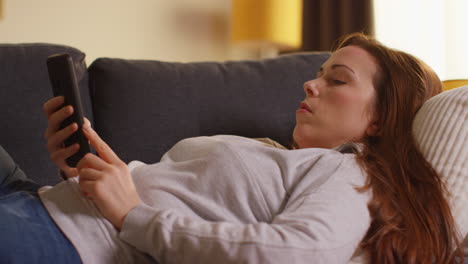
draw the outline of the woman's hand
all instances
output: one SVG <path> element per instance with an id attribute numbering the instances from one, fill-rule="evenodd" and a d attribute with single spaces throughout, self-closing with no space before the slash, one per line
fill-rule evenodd
<path id="1" fill-rule="evenodd" d="M 97 152 L 99 156 L 89 153 L 84 156 L 77 165 L 77 168 L 80 176 L 79 183 L 82 192 L 89 197 L 91 197 L 101 212 L 116 228 L 120 230 L 123 224 L 125 218 L 129 211 L 142 202 L 137 192 L 129 171 L 127 166 L 97 134 L 88 123 L 83 125 L 83 132 Z"/>
<path id="2" fill-rule="evenodd" d="M 74 144 L 65 148 L 63 142 L 66 139 L 78 130 L 78 125 L 74 123 L 60 130 L 60 123 L 73 114 L 73 106 L 60 107 L 64 104 L 64 96 L 58 96 L 47 101 L 43 106 L 43 110 L 46 115 L 48 122 L 48 126 L 45 135 L 47 143 L 47 148 L 50 155 L 50 159 L 55 163 L 66 176 L 68 178 L 76 176 L 78 175 L 77 169 L 68 166 L 65 160 L 77 152 L 80 148 L 79 144 Z M 89 123 L 89 121 L 85 118 L 85 122 Z"/>

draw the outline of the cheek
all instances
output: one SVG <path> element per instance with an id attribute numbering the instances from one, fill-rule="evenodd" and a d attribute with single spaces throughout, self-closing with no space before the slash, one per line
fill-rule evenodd
<path id="1" fill-rule="evenodd" d="M 332 98 L 333 103 L 336 105 L 340 106 L 345 109 L 347 109 L 351 111 L 357 111 L 363 113 L 367 109 L 370 104 L 372 98 L 372 94 L 363 93 L 355 92 L 351 90 L 347 90 L 349 91 L 341 92 L 337 92 Z"/>
<path id="2" fill-rule="evenodd" d="M 368 108 L 370 101 L 370 96 L 365 95 L 361 95 L 347 91 L 347 92 L 336 93 L 335 95 L 330 98 L 330 104 L 331 110 L 334 114 L 333 119 L 338 120 L 344 124 L 351 126 L 353 125 L 357 128 L 361 128 L 369 122 Z"/>
<path id="3" fill-rule="evenodd" d="M 359 97 L 350 91 L 338 91 L 340 92 L 336 92 L 329 97 L 330 101 L 333 105 L 337 106 L 341 106 L 344 108 L 348 108 L 352 106 L 356 101 L 356 100 L 360 100 Z"/>

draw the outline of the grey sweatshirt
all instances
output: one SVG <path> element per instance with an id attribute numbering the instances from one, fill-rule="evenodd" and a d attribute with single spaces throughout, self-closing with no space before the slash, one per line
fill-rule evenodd
<path id="1" fill-rule="evenodd" d="M 146 164 L 137 161 L 131 162 L 129 166 L 135 185 L 143 203 L 130 211 L 120 233 L 99 213 L 93 202 L 80 194 L 77 177 L 54 186 L 41 189 L 40 196 L 50 215 L 76 248 L 84 263 L 154 263 L 156 259 L 160 263 L 347 263 L 370 225 L 370 218 L 367 206 L 370 196 L 369 192 L 361 193 L 354 189 L 365 184 L 365 175 L 356 163 L 354 154 L 346 154 L 327 149 L 311 149 L 289 150 L 273 147 L 255 140 L 234 136 L 215 136 L 185 139 L 179 142 L 155 164 Z"/>

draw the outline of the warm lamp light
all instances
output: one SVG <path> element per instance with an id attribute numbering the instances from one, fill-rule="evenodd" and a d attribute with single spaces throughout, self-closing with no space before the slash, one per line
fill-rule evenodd
<path id="1" fill-rule="evenodd" d="M 0 20 L 3 19 L 3 0 L 0 0 Z"/>
<path id="2" fill-rule="evenodd" d="M 459 87 L 466 85 L 468 85 L 468 79 L 457 79 L 455 80 L 447 80 L 443 81 L 443 89 L 444 91 Z"/>
<path id="3" fill-rule="evenodd" d="M 232 17 L 231 38 L 234 43 L 245 44 L 249 46 L 253 46 L 260 49 L 262 57 L 269 57 L 276 56 L 279 50 L 292 50 L 300 47 L 302 39 L 302 0 L 232 0 Z"/>

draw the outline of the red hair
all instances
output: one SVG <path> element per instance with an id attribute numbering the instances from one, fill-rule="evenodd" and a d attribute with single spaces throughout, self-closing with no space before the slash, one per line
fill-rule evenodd
<path id="1" fill-rule="evenodd" d="M 363 139 L 364 150 L 358 156 L 358 161 L 368 174 L 367 185 L 358 189 L 362 191 L 371 189 L 373 197 L 369 205 L 372 221 L 368 231 L 360 246 L 368 253 L 371 263 L 453 263 L 457 252 L 463 260 L 460 244 L 456 232 L 456 226 L 447 201 L 445 187 L 440 177 L 425 159 L 417 148 L 411 132 L 413 119 L 418 110 L 427 99 L 441 92 L 442 88 L 441 81 L 430 67 L 413 56 L 384 46 L 374 39 L 359 33 L 355 33 L 345 37 L 339 44 L 337 49 L 348 46 L 357 46 L 365 50 L 374 57 L 380 68 L 374 82 L 376 93 L 374 109 L 380 132 L 375 136 L 368 136 Z"/>

